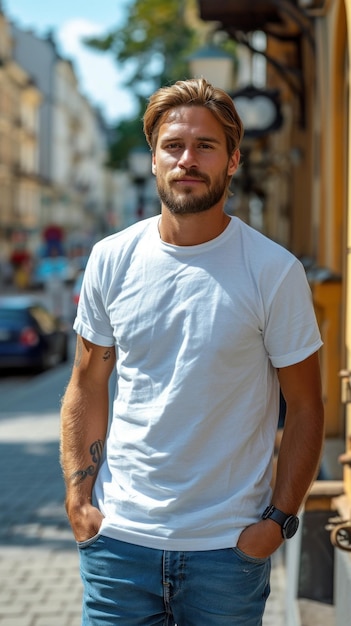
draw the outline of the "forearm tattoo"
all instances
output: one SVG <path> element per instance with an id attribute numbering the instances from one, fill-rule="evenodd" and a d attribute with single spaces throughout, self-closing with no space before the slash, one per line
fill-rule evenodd
<path id="1" fill-rule="evenodd" d="M 103 359 L 105 362 L 111 358 L 111 350 L 107 349 L 104 353 L 103 355 Z"/>
<path id="2" fill-rule="evenodd" d="M 70 479 L 73 484 L 77 485 L 81 483 L 89 477 L 87 476 L 93 476 L 96 474 L 100 464 L 103 448 L 103 440 L 97 440 L 90 446 L 89 451 L 91 455 L 92 463 L 88 467 L 84 469 L 78 470 L 71 475 Z"/>

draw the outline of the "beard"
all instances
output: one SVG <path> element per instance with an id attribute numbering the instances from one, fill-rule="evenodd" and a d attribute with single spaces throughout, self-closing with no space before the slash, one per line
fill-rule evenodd
<path id="1" fill-rule="evenodd" d="M 157 191 L 162 202 L 172 214 L 177 215 L 195 214 L 209 210 L 222 199 L 227 189 L 228 181 L 228 176 L 226 172 L 219 176 L 211 183 L 211 179 L 205 174 L 190 169 L 183 173 L 185 175 L 202 180 L 207 186 L 207 191 L 200 195 L 196 195 L 193 188 L 184 184 L 182 193 L 173 190 L 170 184 L 165 184 L 161 177 L 156 177 Z M 174 177 L 170 182 L 178 180 Z"/>

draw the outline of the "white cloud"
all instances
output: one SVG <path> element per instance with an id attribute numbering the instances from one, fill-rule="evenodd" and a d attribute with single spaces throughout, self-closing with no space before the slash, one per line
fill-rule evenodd
<path id="1" fill-rule="evenodd" d="M 123 75 L 122 71 L 118 69 L 116 64 L 109 54 L 90 49 L 83 43 L 82 38 L 103 35 L 106 31 L 106 26 L 95 23 L 82 18 L 78 18 L 66 21 L 57 33 L 58 42 L 63 54 L 73 61 L 76 73 L 82 93 L 86 95 L 92 103 L 100 106 L 108 121 L 113 121 L 119 118 L 128 116 L 134 112 L 133 100 L 130 94 L 120 86 L 120 81 Z"/>

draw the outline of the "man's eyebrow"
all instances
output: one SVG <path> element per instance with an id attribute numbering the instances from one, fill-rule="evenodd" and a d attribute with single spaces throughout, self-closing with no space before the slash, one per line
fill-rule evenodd
<path id="1" fill-rule="evenodd" d="M 199 141 L 216 144 L 221 144 L 220 140 L 214 137 L 201 136 L 198 136 L 194 137 L 194 141 Z M 173 142 L 182 141 L 184 140 L 184 137 L 180 136 L 168 135 L 164 135 L 161 140 L 161 143 Z"/>
<path id="2" fill-rule="evenodd" d="M 221 143 L 220 140 L 214 137 L 199 136 L 199 137 L 195 138 L 199 141 L 207 142 L 210 143 L 219 144 Z"/>
<path id="3" fill-rule="evenodd" d="M 181 141 L 182 139 L 182 138 L 177 136 L 171 135 L 163 135 L 161 139 L 161 141 L 162 143 L 172 141 Z"/>

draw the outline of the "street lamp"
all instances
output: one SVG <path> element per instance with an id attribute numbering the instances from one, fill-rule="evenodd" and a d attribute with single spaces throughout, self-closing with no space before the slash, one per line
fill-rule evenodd
<path id="1" fill-rule="evenodd" d="M 234 80 L 234 57 L 214 44 L 210 44 L 202 47 L 191 55 L 188 59 L 191 74 L 196 77 L 203 77 L 213 85 L 227 91 L 233 88 Z"/>
<path id="2" fill-rule="evenodd" d="M 142 219 L 144 217 L 145 209 L 145 196 L 146 184 L 151 172 L 151 154 L 147 147 L 141 146 L 135 148 L 130 151 L 128 160 L 130 172 L 137 191 L 137 199 L 136 216 L 138 220 Z"/>
<path id="3" fill-rule="evenodd" d="M 204 76 L 215 86 L 221 88 L 230 94 L 241 118 L 242 118 L 245 130 L 245 138 L 259 137 L 280 128 L 283 121 L 280 104 L 279 90 L 259 88 L 252 85 L 248 85 L 237 91 L 233 91 L 233 57 L 213 44 L 200 49 L 188 58 L 191 73 L 196 76 Z"/>

